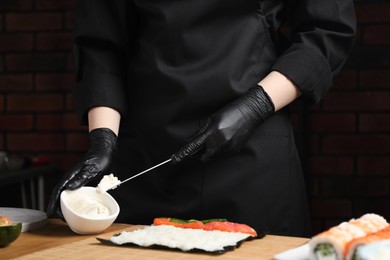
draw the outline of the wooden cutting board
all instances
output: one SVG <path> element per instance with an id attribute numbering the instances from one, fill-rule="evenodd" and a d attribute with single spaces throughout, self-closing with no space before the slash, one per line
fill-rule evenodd
<path id="1" fill-rule="evenodd" d="M 19 222 L 22 223 L 22 232 L 25 232 L 37 229 L 44 227 L 47 223 L 47 217 L 46 213 L 41 211 L 29 209 L 21 208 L 10 208 L 0 207 L 0 215 L 8 216 L 11 220 L 12 222 L 17 223 Z"/>
<path id="2" fill-rule="evenodd" d="M 267 236 L 262 239 L 253 240 L 244 242 L 241 246 L 233 251 L 218 255 L 199 253 L 189 253 L 173 250 L 149 249 L 134 247 L 122 247 L 105 245 L 99 242 L 96 237 L 108 238 L 116 233 L 126 230 L 129 231 L 138 227 L 134 226 L 121 230 L 112 232 L 94 237 L 90 237 L 77 241 L 60 245 L 55 247 L 33 253 L 23 256 L 17 259 L 58 259 L 62 260 L 77 259 L 129 259 L 160 259 L 164 260 L 173 259 L 196 260 L 211 259 L 215 260 L 216 258 L 242 260 L 246 259 L 250 260 L 257 259 L 272 259 L 274 254 L 296 246 L 306 242 L 306 239 L 300 238 L 283 237 L 275 236 Z"/>

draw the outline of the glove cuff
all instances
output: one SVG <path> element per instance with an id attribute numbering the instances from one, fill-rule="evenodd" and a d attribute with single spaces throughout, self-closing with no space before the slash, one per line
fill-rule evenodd
<path id="1" fill-rule="evenodd" d="M 251 88 L 245 93 L 243 97 L 246 101 L 247 104 L 246 108 L 251 110 L 251 113 L 248 113 L 256 123 L 256 124 L 260 124 L 273 115 L 275 111 L 275 107 L 271 99 L 268 94 L 264 91 L 263 87 L 259 85 Z"/>
<path id="2" fill-rule="evenodd" d="M 116 135 L 111 129 L 107 128 L 96 128 L 89 133 L 89 141 L 92 148 L 94 146 L 99 148 L 100 149 L 107 149 L 107 151 L 113 151 L 116 145 L 117 140 L 117 136 Z"/>

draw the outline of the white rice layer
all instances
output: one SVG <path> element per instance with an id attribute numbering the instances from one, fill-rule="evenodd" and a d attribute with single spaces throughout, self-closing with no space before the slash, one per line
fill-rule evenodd
<path id="1" fill-rule="evenodd" d="M 127 243 L 132 243 L 144 247 L 155 245 L 163 246 L 180 249 L 184 251 L 195 249 L 203 250 L 209 252 L 224 250 L 224 247 L 229 246 L 236 246 L 238 242 L 242 241 L 250 236 L 249 234 L 231 232 L 213 231 L 207 231 L 199 229 L 179 228 L 166 225 L 159 225 L 157 226 L 149 226 L 145 228 L 129 232 L 125 231 L 120 233 L 120 235 L 111 237 L 110 240 L 114 243 L 119 245 Z"/>

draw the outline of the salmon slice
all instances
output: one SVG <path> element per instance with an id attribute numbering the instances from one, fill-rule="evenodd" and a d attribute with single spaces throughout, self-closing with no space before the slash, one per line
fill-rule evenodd
<path id="1" fill-rule="evenodd" d="M 249 226 L 245 224 L 236 223 L 225 221 L 227 222 L 221 222 L 213 221 L 215 222 L 210 222 L 204 225 L 205 226 L 204 230 L 217 230 L 227 232 L 237 232 L 249 234 L 255 237 L 257 236 L 257 232 L 252 228 Z"/>
<path id="2" fill-rule="evenodd" d="M 174 226 L 180 228 L 184 228 L 201 229 L 211 231 L 217 230 L 225 232 L 236 232 L 249 234 L 254 237 L 256 237 L 257 233 L 254 229 L 249 226 L 245 224 L 236 223 L 227 221 L 223 219 L 217 220 L 184 220 L 173 218 L 155 218 L 153 224 L 156 225 L 167 225 Z"/>
<path id="3" fill-rule="evenodd" d="M 155 218 L 153 224 L 156 225 L 168 225 L 177 227 L 182 228 L 202 229 L 203 229 L 204 225 L 201 221 L 195 220 L 191 220 L 187 221 L 179 219 L 171 218 Z"/>

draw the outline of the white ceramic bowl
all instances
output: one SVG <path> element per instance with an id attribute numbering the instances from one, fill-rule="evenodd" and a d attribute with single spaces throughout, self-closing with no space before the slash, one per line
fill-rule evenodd
<path id="1" fill-rule="evenodd" d="M 60 199 L 61 210 L 66 221 L 71 230 L 79 234 L 95 234 L 103 232 L 106 229 L 114 222 L 118 215 L 120 211 L 119 205 L 111 195 L 107 193 L 97 193 L 95 187 L 89 187 L 85 186 L 73 191 L 68 190 L 64 190 L 61 194 Z M 97 214 L 94 216 L 87 216 L 84 214 L 80 214 L 80 212 L 76 212 L 73 207 L 69 207 L 71 200 L 82 201 L 88 200 L 91 201 L 97 201 L 106 207 L 109 211 L 109 215 L 105 216 Z"/>

